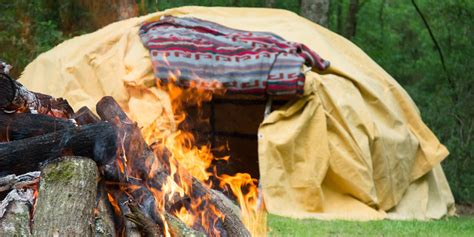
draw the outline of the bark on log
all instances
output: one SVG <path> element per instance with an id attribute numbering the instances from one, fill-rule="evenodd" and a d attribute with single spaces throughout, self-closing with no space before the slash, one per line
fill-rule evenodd
<path id="1" fill-rule="evenodd" d="M 139 208 L 137 203 L 133 202 L 128 202 L 128 206 L 131 212 L 126 214 L 126 218 L 135 224 L 139 229 L 142 234 L 143 235 L 147 237 L 160 237 L 163 232 L 162 228 L 157 224 L 150 218 L 143 213 Z"/>
<path id="2" fill-rule="evenodd" d="M 168 213 L 165 213 L 165 217 L 168 225 L 171 236 L 176 237 L 204 237 L 207 236 L 203 233 L 192 229 L 188 227 L 180 220 L 172 215 Z"/>
<path id="3" fill-rule="evenodd" d="M 94 236 L 95 232 L 94 224 L 94 210 L 96 199 L 98 171 L 95 162 L 88 158 L 84 157 L 63 157 L 47 164 L 42 170 L 42 178 L 40 182 L 39 191 L 34 217 L 33 234 L 36 236 Z"/>
<path id="4" fill-rule="evenodd" d="M 111 237 L 115 236 L 115 226 L 113 218 L 113 210 L 108 200 L 104 185 L 100 184 L 102 183 L 101 181 L 97 187 L 97 199 L 95 218 L 95 237 Z"/>
<path id="5" fill-rule="evenodd" d="M 75 127 L 74 123 L 70 120 L 59 118 L 55 118 L 50 116 L 39 114 L 22 113 L 6 114 L 0 111 L 0 142 L 13 141 L 46 134 L 49 133 L 64 129 L 69 128 Z"/>
<path id="6" fill-rule="evenodd" d="M 33 197 L 33 191 L 29 189 L 23 191 L 14 189 L 16 190 L 12 190 L 2 202 L 0 206 L 5 206 L 0 208 L 1 209 L 5 208 L 4 213 L 0 209 L 0 236 L 31 236 L 30 231 L 30 206 L 32 205 Z"/>
<path id="7" fill-rule="evenodd" d="M 115 159 L 115 155 L 117 151 L 117 138 L 115 129 L 110 123 L 101 122 L 101 123 L 65 129 L 44 135 L 5 143 L 0 143 L 0 163 L 1 171 L 6 171 L 16 174 L 20 174 L 35 170 L 38 170 L 38 165 L 42 162 L 65 155 L 74 155 L 91 157 L 100 165 L 105 164 L 111 160 Z"/>

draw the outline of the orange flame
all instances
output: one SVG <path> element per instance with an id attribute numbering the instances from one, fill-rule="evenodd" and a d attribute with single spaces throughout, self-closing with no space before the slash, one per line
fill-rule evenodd
<path id="1" fill-rule="evenodd" d="M 154 143 L 158 142 L 169 150 L 173 159 L 177 160 L 179 164 L 197 179 L 210 185 L 210 177 L 215 176 L 219 179 L 221 188 L 230 189 L 237 200 L 242 211 L 242 219 L 244 224 L 254 236 L 261 236 L 266 235 L 266 220 L 263 214 L 263 210 L 258 210 L 257 203 L 258 192 L 257 185 L 257 180 L 251 178 L 249 174 L 236 174 L 235 176 L 223 175 L 219 177 L 213 172 L 209 172 L 209 170 L 215 170 L 212 166 L 213 160 L 228 160 L 230 157 L 214 157 L 210 145 L 197 147 L 193 134 L 189 131 L 179 130 L 173 131 L 171 127 L 167 130 L 162 127 L 158 128 L 158 124 L 163 125 L 162 118 L 158 118 L 152 125 L 141 130 L 148 144 Z M 179 70 L 174 73 L 169 73 L 171 82 L 164 85 L 157 83 L 157 86 L 168 93 L 172 108 L 175 125 L 177 127 L 186 120 L 185 105 L 197 105 L 199 108 L 205 102 L 211 100 L 213 91 L 209 91 L 205 85 L 198 83 L 189 83 L 188 88 L 184 89 L 175 84 Z M 207 228 L 216 224 L 211 222 L 202 215 L 205 215 L 200 208 L 203 199 L 192 200 L 190 209 L 183 207 L 174 213 L 177 217 L 187 225 L 192 227 L 196 221 L 201 221 L 201 225 Z M 170 197 L 179 190 L 181 196 L 188 192 L 186 185 L 180 186 L 170 178 L 169 179 L 164 190 Z M 224 218 L 223 214 L 216 210 L 214 206 L 208 204 L 207 211 L 213 212 L 213 215 Z M 179 172 L 174 165 L 171 165 L 172 177 Z M 207 229 L 206 233 L 213 233 L 219 236 L 214 230 Z"/>
<path id="2" fill-rule="evenodd" d="M 211 100 L 213 93 L 222 93 L 224 90 L 221 84 L 215 81 L 211 82 L 198 78 L 187 83 L 186 88 L 178 86 L 178 80 L 181 74 L 180 70 L 168 71 L 169 83 L 163 84 L 157 79 L 156 87 L 168 93 L 172 112 L 172 122 L 166 122 L 166 116 L 159 117 L 149 126 L 141 129 L 143 136 L 148 144 L 154 144 L 156 154 L 165 150 L 170 152 L 169 163 L 170 176 L 166 180 L 161 190 L 148 187 L 153 194 L 159 213 L 163 213 L 166 203 L 171 201 L 175 196 L 182 197 L 191 192 L 192 181 L 180 170 L 183 168 L 198 180 L 211 186 L 210 176 L 215 176 L 220 182 L 220 188 L 230 189 L 240 205 L 243 222 L 253 236 L 261 236 L 266 235 L 266 221 L 264 213 L 257 205 L 258 192 L 256 179 L 251 178 L 249 174 L 238 174 L 234 176 L 226 175 L 217 176 L 212 161 L 219 160 L 228 160 L 230 157 L 214 157 L 211 145 L 197 146 L 192 132 L 178 129 L 187 117 L 184 107 L 193 105 L 201 108 L 203 103 Z M 202 197 L 190 199 L 190 204 L 177 209 L 173 214 L 190 227 L 197 226 L 202 226 L 207 233 L 212 233 L 213 236 L 220 236 L 219 230 L 214 228 L 219 220 L 223 221 L 225 216 L 221 213 L 206 199 L 210 197 Z M 154 175 L 159 166 L 157 161 L 151 164 L 146 164 L 151 167 L 150 176 Z M 165 64 L 169 64 L 164 55 Z M 178 168 L 176 161 L 181 167 Z"/>

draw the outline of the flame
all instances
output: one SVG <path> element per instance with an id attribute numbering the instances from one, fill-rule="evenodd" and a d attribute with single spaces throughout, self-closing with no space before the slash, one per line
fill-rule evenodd
<path id="1" fill-rule="evenodd" d="M 168 204 L 176 204 L 175 200 L 186 197 L 193 197 L 174 209 L 173 214 L 188 226 L 205 232 L 212 236 L 220 236 L 218 225 L 222 225 L 225 217 L 210 201 L 210 197 L 206 196 L 196 197 L 192 195 L 192 181 L 189 174 L 210 187 L 212 186 L 211 177 L 215 177 L 222 189 L 230 190 L 235 197 L 241 209 L 243 222 L 253 236 L 261 236 L 266 235 L 266 220 L 262 214 L 264 210 L 257 204 L 258 195 L 257 180 L 252 178 L 249 174 L 223 175 L 218 176 L 213 163 L 217 160 L 228 160 L 229 156 L 215 157 L 213 151 L 222 151 L 225 147 L 212 147 L 208 145 L 197 146 L 192 132 L 186 130 L 186 106 L 195 106 L 202 108 L 203 103 L 210 101 L 214 93 L 221 93 L 225 90 L 218 81 L 209 82 L 198 77 L 194 80 L 187 82 L 183 87 L 183 82 L 178 81 L 181 74 L 180 70 L 168 71 L 168 84 L 156 79 L 156 87 L 168 94 L 171 107 L 167 110 L 168 114 L 163 114 L 157 117 L 152 124 L 141 129 L 145 142 L 153 147 L 156 159 L 144 164 L 150 169 L 147 179 L 154 179 L 159 170 L 165 165 L 170 174 L 164 179 L 161 187 L 145 186 L 153 196 L 156 211 L 163 221 L 165 236 L 170 236 L 168 225 L 164 213 Z M 121 172 L 128 177 L 138 179 L 138 177 L 134 177 L 133 166 L 128 162 L 134 157 L 121 157 L 117 161 Z M 129 193 L 138 192 L 140 188 L 129 184 L 123 191 Z M 115 210 L 120 211 L 117 201 L 109 194 L 108 198 Z M 169 65 L 167 58 L 163 56 L 164 62 Z"/>
<path id="2" fill-rule="evenodd" d="M 167 129 L 162 126 L 173 124 L 173 123 L 166 123 L 162 117 L 157 118 L 153 124 L 141 130 L 148 144 L 158 143 L 165 147 L 171 154 L 172 159 L 176 160 L 183 167 L 193 176 L 197 179 L 211 186 L 210 177 L 213 176 L 217 177 L 220 182 L 220 187 L 224 189 L 230 189 L 237 200 L 241 209 L 243 222 L 253 236 L 262 236 L 266 235 L 266 220 L 263 215 L 264 211 L 257 204 L 258 195 L 257 180 L 250 177 L 250 174 L 237 174 L 234 176 L 227 175 L 217 176 L 215 167 L 213 167 L 213 161 L 218 160 L 228 160 L 229 156 L 221 157 L 214 156 L 210 145 L 197 146 L 192 132 L 177 129 L 173 132 L 173 128 L 177 128 L 186 120 L 187 116 L 185 110 L 185 106 L 194 105 L 201 109 L 202 103 L 212 100 L 212 94 L 219 90 L 209 90 L 209 83 L 205 82 L 190 82 L 185 89 L 177 85 L 177 80 L 180 74 L 179 70 L 173 72 L 169 72 L 169 83 L 163 84 L 157 81 L 157 87 L 168 93 L 170 99 L 173 115 L 174 127 L 170 126 Z M 224 215 L 203 199 L 198 198 L 192 200 L 189 207 L 182 207 L 173 214 L 190 227 L 195 226 L 197 222 L 206 229 L 206 233 L 212 233 L 219 237 L 218 230 L 208 229 L 212 226 L 216 226 L 218 219 L 225 219 Z M 180 196 L 188 192 L 186 185 L 182 186 L 168 177 L 168 181 L 164 187 L 164 192 L 171 196 L 178 191 Z M 171 165 L 172 177 L 177 173 L 180 175 L 175 165 Z M 219 85 L 213 83 L 214 88 L 220 89 Z M 209 219 L 206 215 L 217 217 Z M 208 206 L 203 209 L 203 202 Z M 224 148 L 216 148 L 221 150 Z"/>
<path id="3" fill-rule="evenodd" d="M 120 216 L 121 211 L 118 203 L 113 196 L 109 193 L 107 193 L 107 197 L 116 215 Z"/>
<path id="4" fill-rule="evenodd" d="M 238 173 L 233 176 L 223 174 L 223 175 L 216 177 L 221 181 L 220 185 L 222 189 L 230 188 L 235 197 L 236 197 L 242 212 L 242 220 L 244 224 L 253 236 L 267 236 L 266 223 L 266 214 L 264 209 L 263 202 L 259 203 L 259 195 L 258 191 L 257 180 L 253 178 L 247 173 Z"/>

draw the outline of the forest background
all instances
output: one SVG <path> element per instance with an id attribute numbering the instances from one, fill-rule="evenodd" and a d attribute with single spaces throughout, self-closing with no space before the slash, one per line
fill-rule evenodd
<path id="1" fill-rule="evenodd" d="M 468 0 L 300 0 L 110 0 L 106 1 L 88 0 L 0 0 L 0 58 L 15 66 L 13 76 L 18 77 L 25 66 L 41 53 L 72 37 L 93 31 L 107 24 L 118 20 L 179 6 L 192 5 L 208 6 L 267 7 L 286 9 L 306 17 L 349 39 L 363 50 L 399 82 L 413 98 L 420 110 L 423 119 L 450 151 L 450 156 L 442 163 L 457 203 L 472 205 L 474 201 L 474 77 L 474 1 Z"/>

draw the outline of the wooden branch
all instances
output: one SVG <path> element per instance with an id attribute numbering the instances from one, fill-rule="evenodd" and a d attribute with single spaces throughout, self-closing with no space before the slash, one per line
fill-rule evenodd
<path id="1" fill-rule="evenodd" d="M 72 128 L 76 126 L 72 121 L 67 119 L 57 118 L 41 114 L 20 113 L 6 114 L 0 111 L 0 142 L 10 141 L 23 139 L 31 137 L 43 135 L 49 133 L 68 128 Z"/>
<path id="2" fill-rule="evenodd" d="M 96 198 L 98 173 L 96 164 L 91 159 L 83 157 L 63 157 L 47 164 L 42 169 L 42 178 L 40 182 L 38 199 L 37 200 L 34 215 L 33 234 L 36 236 L 92 236 L 95 234 L 94 221 L 94 210 Z"/>
<path id="3" fill-rule="evenodd" d="M 11 79 L 3 75 L 0 79 L 0 109 L 7 113 L 24 112 L 47 114 L 56 117 L 69 118 L 74 112 L 67 102 L 67 101 L 61 98 L 54 98 L 50 96 L 39 93 L 31 92 L 18 82 Z"/>
<path id="4" fill-rule="evenodd" d="M 0 204 L 0 236 L 32 236 L 30 232 L 30 207 L 33 202 L 33 191 L 30 189 L 22 190 L 18 190 L 14 189 L 7 196 Z"/>
<path id="5" fill-rule="evenodd" d="M 40 136 L 4 143 L 0 143 L 0 167 L 5 171 L 16 174 L 21 174 L 31 171 L 38 170 L 38 165 L 42 162 L 65 155 L 71 154 L 90 157 L 96 161 L 98 165 L 103 165 L 115 159 L 117 148 L 117 139 L 116 130 L 111 124 L 104 122 L 100 123 L 65 129 Z"/>
<path id="6" fill-rule="evenodd" d="M 415 0 L 411 0 L 411 2 L 415 9 L 418 14 L 422 20 L 428 32 L 433 43 L 436 48 L 439 55 L 440 61 L 441 63 L 447 79 L 452 91 L 451 95 L 455 103 L 459 100 L 457 93 L 457 87 L 456 83 L 451 77 L 451 75 L 448 70 L 446 66 L 446 65 L 443 52 L 427 20 L 422 12 L 418 6 Z"/>

